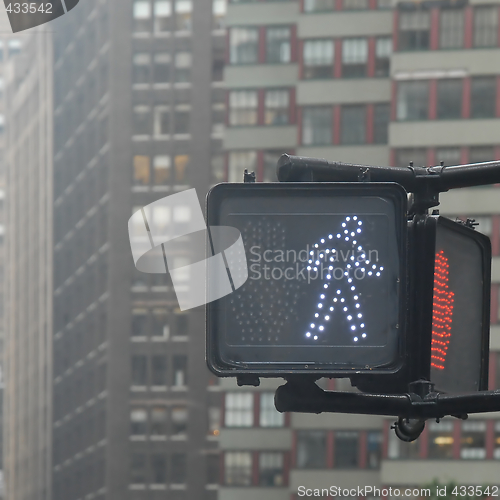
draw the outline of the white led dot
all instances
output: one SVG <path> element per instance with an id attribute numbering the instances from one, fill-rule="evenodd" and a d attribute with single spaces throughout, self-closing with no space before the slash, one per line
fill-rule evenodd
<path id="1" fill-rule="evenodd" d="M 332 239 L 333 237 L 333 236 L 331 233 L 329 236 L 329 239 Z"/>
<path id="2" fill-rule="evenodd" d="M 319 326 L 319 330 L 322 331 L 324 330 L 324 328 L 321 324 L 321 326 Z"/>
<path id="3" fill-rule="evenodd" d="M 325 284 L 324 287 L 326 290 L 328 288 L 328 284 Z"/>
<path id="4" fill-rule="evenodd" d="M 316 318 L 319 317 L 319 313 L 315 313 L 315 315 L 314 315 Z"/>
<path id="5" fill-rule="evenodd" d="M 381 272 L 382 270 L 383 272 L 384 268 L 382 266 L 379 268 Z"/>
<path id="6" fill-rule="evenodd" d="M 366 338 L 366 333 L 363 333 L 362 336 L 364 338 Z"/>
<path id="7" fill-rule="evenodd" d="M 357 220 L 357 216 L 354 216 L 353 219 L 355 222 Z"/>
<path id="8" fill-rule="evenodd" d="M 346 217 L 346 221 L 350 221 L 350 217 Z"/>
<path id="9" fill-rule="evenodd" d="M 334 306 L 330 307 L 330 311 L 334 311 L 334 307 L 332 307 Z"/>
<path id="10" fill-rule="evenodd" d="M 360 312 L 357 316 L 358 318 L 362 318 L 362 314 Z"/>
<path id="11" fill-rule="evenodd" d="M 318 248 L 318 244 L 315 244 L 314 247 L 317 248 Z"/>
<path id="12" fill-rule="evenodd" d="M 319 305 L 318 303 L 318 308 L 322 308 L 323 306 L 324 305 L 320 303 Z"/>
<path id="13" fill-rule="evenodd" d="M 314 338 L 314 340 L 318 340 L 318 336 L 315 335 Z"/>
<path id="14" fill-rule="evenodd" d="M 345 237 L 345 241 L 349 241 L 349 238 L 347 237 Z"/>
<path id="15" fill-rule="evenodd" d="M 373 274 L 370 270 L 368 273 L 369 277 L 370 276 Z"/>
<path id="16" fill-rule="evenodd" d="M 347 318 L 349 321 L 352 320 L 352 316 L 350 315 L 348 315 Z"/>
<path id="17" fill-rule="evenodd" d="M 365 324 L 364 326 L 364 323 L 361 323 L 360 326 L 362 328 L 364 328 Z"/>
<path id="18" fill-rule="evenodd" d="M 343 310 L 345 312 L 347 312 L 348 308 L 347 310 L 347 307 L 344 307 Z"/>
<path id="19" fill-rule="evenodd" d="M 353 285 L 351 288 L 351 291 L 354 291 L 355 289 L 355 288 Z"/>
<path id="20" fill-rule="evenodd" d="M 331 279 L 331 275 L 328 274 L 326 277 L 328 278 L 326 279 Z"/>
<path id="21" fill-rule="evenodd" d="M 307 270 L 311 270 L 311 266 L 307 266 Z"/>
<path id="22" fill-rule="evenodd" d="M 308 331 L 306 334 L 306 337 L 310 337 L 311 335 L 310 331 L 309 333 Z"/>
<path id="23" fill-rule="evenodd" d="M 325 321 L 326 319 L 328 321 L 330 318 L 330 316 L 326 315 L 325 317 Z"/>
<path id="24" fill-rule="evenodd" d="M 358 225 L 362 225 L 362 221 L 358 221 Z"/>
<path id="25" fill-rule="evenodd" d="M 326 241 L 323 239 L 320 240 L 322 244 L 323 243 Z"/>
<path id="26" fill-rule="evenodd" d="M 354 300 L 358 300 L 358 296 L 356 294 L 354 297 Z"/>
<path id="27" fill-rule="evenodd" d="M 380 276 L 381 275 L 379 271 L 378 273 L 377 271 L 376 276 Z"/>
<path id="28" fill-rule="evenodd" d="M 341 294 L 341 290 L 337 290 L 337 294 Z"/>
<path id="29" fill-rule="evenodd" d="M 356 343 L 358 341 L 358 337 L 354 337 L 353 339 Z"/>
<path id="30" fill-rule="evenodd" d="M 372 265 L 372 269 L 376 269 L 376 265 L 374 265 L 376 264 Z"/>
<path id="31" fill-rule="evenodd" d="M 321 264 L 320 263 L 318 259 L 315 263 L 317 265 Z"/>
<path id="32" fill-rule="evenodd" d="M 340 238 L 341 236 L 340 232 L 338 235 L 337 233 L 337 238 Z"/>
<path id="33" fill-rule="evenodd" d="M 351 328 L 352 331 L 355 331 L 356 330 L 356 326 L 354 325 L 352 325 Z"/>
<path id="34" fill-rule="evenodd" d="M 351 232 L 351 236 L 355 236 L 355 233 L 353 232 Z"/>
<path id="35" fill-rule="evenodd" d="M 342 223 L 342 227 L 346 227 L 346 223 L 344 223 L 346 222 Z"/>
<path id="36" fill-rule="evenodd" d="M 337 298 L 335 298 L 334 297 L 333 302 L 337 302 Z"/>
<path id="37" fill-rule="evenodd" d="M 325 297 L 324 293 L 323 295 L 322 293 L 320 296 L 321 299 L 324 299 Z"/>
<path id="38" fill-rule="evenodd" d="M 315 324 L 313 323 L 311 323 L 310 327 L 313 328 L 315 327 Z"/>
<path id="39" fill-rule="evenodd" d="M 345 300 L 344 298 L 341 298 L 341 301 L 342 303 L 346 301 Z"/>
<path id="40" fill-rule="evenodd" d="M 357 308 L 361 307 L 360 306 L 358 303 L 354 306 Z"/>

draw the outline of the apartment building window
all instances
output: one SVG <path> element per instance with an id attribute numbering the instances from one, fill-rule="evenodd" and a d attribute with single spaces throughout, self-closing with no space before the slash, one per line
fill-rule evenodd
<path id="1" fill-rule="evenodd" d="M 443 162 L 445 166 L 451 166 L 460 164 L 461 157 L 461 153 L 459 148 L 455 148 L 438 148 L 436 151 L 436 158 L 437 162 Z"/>
<path id="2" fill-rule="evenodd" d="M 266 63 L 289 63 L 291 59 L 291 29 L 288 27 L 268 27 L 266 31 Z"/>
<path id="3" fill-rule="evenodd" d="M 255 171 L 257 164 L 257 153 L 254 151 L 234 151 L 229 153 L 228 162 L 228 182 L 241 182 L 244 170 L 246 169 L 249 171 Z"/>
<path id="4" fill-rule="evenodd" d="M 134 155 L 134 184 L 138 186 L 142 185 L 147 186 L 151 177 L 149 161 L 149 156 L 139 155 Z"/>
<path id="5" fill-rule="evenodd" d="M 418 459 L 420 456 L 420 440 L 416 440 L 412 442 L 407 443 L 400 440 L 393 432 L 389 432 L 388 439 L 388 459 Z"/>
<path id="6" fill-rule="evenodd" d="M 147 466 L 146 455 L 143 453 L 132 453 L 131 457 L 130 474 L 130 484 L 145 484 L 147 481 Z"/>
<path id="7" fill-rule="evenodd" d="M 494 445 L 493 458 L 499 460 L 500 458 L 500 422 L 495 422 L 495 426 Z"/>
<path id="8" fill-rule="evenodd" d="M 334 454 L 335 452 L 334 463 L 336 468 L 357 468 L 359 460 L 359 433 L 356 431 L 335 431 L 335 437 Z"/>
<path id="9" fill-rule="evenodd" d="M 145 84 L 150 83 L 151 79 L 151 58 L 150 54 L 144 53 L 138 53 L 133 56 L 133 84 Z"/>
<path id="10" fill-rule="evenodd" d="M 177 107 L 174 114 L 174 134 L 189 134 L 190 130 L 190 118 L 191 110 L 186 108 L 185 104 L 183 107 Z"/>
<path id="11" fill-rule="evenodd" d="M 133 135 L 147 135 L 151 133 L 151 108 L 147 106 L 136 106 L 133 110 Z"/>
<path id="12" fill-rule="evenodd" d="M 335 10 L 335 0 L 304 0 L 304 12 L 318 12 L 331 11 Z"/>
<path id="13" fill-rule="evenodd" d="M 369 8 L 368 1 L 369 0 L 343 0 L 343 6 L 344 10 L 362 10 L 367 9 Z"/>
<path id="14" fill-rule="evenodd" d="M 377 5 L 377 9 L 389 9 L 393 7 L 393 0 L 377 0 L 376 5 Z"/>
<path id="15" fill-rule="evenodd" d="M 229 486 L 250 486 L 252 481 L 252 454 L 249 452 L 225 452 L 224 459 L 225 484 Z"/>
<path id="16" fill-rule="evenodd" d="M 172 435 L 183 435 L 187 432 L 188 418 L 188 409 L 184 406 L 178 406 L 172 408 L 171 413 L 172 430 Z"/>
<path id="17" fill-rule="evenodd" d="M 147 309 L 137 308 L 132 310 L 132 329 L 131 333 L 132 337 L 138 337 L 147 335 L 147 321 L 148 317 L 147 313 Z"/>
<path id="18" fill-rule="evenodd" d="M 429 443 L 428 456 L 429 459 L 440 459 L 453 458 L 453 445 L 454 441 L 453 432 L 453 422 L 444 420 L 439 423 L 433 422 L 428 422 Z"/>
<path id="19" fill-rule="evenodd" d="M 154 55 L 154 77 L 153 79 L 154 83 L 166 83 L 170 82 L 170 63 L 171 61 L 170 54 L 166 53 L 159 53 Z"/>
<path id="20" fill-rule="evenodd" d="M 437 81 L 437 119 L 456 119 L 461 117 L 462 113 L 462 95 L 463 81 L 460 79 L 446 79 Z"/>
<path id="21" fill-rule="evenodd" d="M 469 163 L 478 163 L 492 161 L 495 159 L 494 148 L 491 146 L 476 146 L 469 148 Z"/>
<path id="22" fill-rule="evenodd" d="M 315 145 L 330 144 L 332 140 L 332 110 L 328 107 L 304 107 L 302 110 L 302 145 Z"/>
<path id="23" fill-rule="evenodd" d="M 430 32 L 430 13 L 426 10 L 416 10 L 414 11 L 400 11 L 399 16 L 399 23 L 398 46 L 398 50 L 425 50 L 429 48 Z"/>
<path id="24" fill-rule="evenodd" d="M 151 385 L 156 386 L 167 386 L 167 364 L 165 355 L 153 355 L 151 359 Z"/>
<path id="25" fill-rule="evenodd" d="M 284 427 L 284 414 L 277 411 L 274 404 L 274 393 L 260 393 L 260 415 L 259 422 L 261 427 Z"/>
<path id="26" fill-rule="evenodd" d="M 167 480 L 167 469 L 166 458 L 165 454 L 161 453 L 153 453 L 150 458 L 151 466 L 151 483 L 153 484 L 164 485 Z"/>
<path id="27" fill-rule="evenodd" d="M 146 409 L 142 408 L 136 408 L 131 410 L 130 414 L 131 428 L 131 435 L 136 436 L 142 436 L 147 434 L 147 413 Z"/>
<path id="28" fill-rule="evenodd" d="M 156 0 L 154 4 L 154 17 L 155 33 L 163 33 L 169 31 L 171 26 L 172 10 L 171 4 L 170 0 Z"/>
<path id="29" fill-rule="evenodd" d="M 384 77 L 389 76 L 390 70 L 390 59 L 392 52 L 392 37 L 381 37 L 376 39 L 375 54 L 375 77 Z"/>
<path id="30" fill-rule="evenodd" d="M 260 486 L 269 487 L 278 486 L 284 486 L 284 456 L 283 452 L 261 452 L 259 455 L 259 482 Z"/>
<path id="31" fill-rule="evenodd" d="M 379 469 L 381 461 L 382 455 L 382 433 L 379 431 L 368 431 L 366 437 L 367 441 L 366 450 L 367 455 L 366 458 L 366 467 L 369 469 Z"/>
<path id="32" fill-rule="evenodd" d="M 358 38 L 356 39 L 349 39 L 343 40 L 342 47 L 342 77 L 346 78 L 361 77 L 366 76 L 367 63 L 368 59 L 368 43 L 366 38 Z"/>
<path id="33" fill-rule="evenodd" d="M 229 95 L 229 124 L 233 126 L 244 126 L 257 125 L 258 113 L 258 94 L 256 90 L 240 90 L 236 91 L 231 91 Z"/>
<path id="34" fill-rule="evenodd" d="M 151 28 L 151 5 L 149 0 L 136 0 L 133 4 L 133 31 L 137 33 L 140 32 L 149 32 Z"/>
<path id="35" fill-rule="evenodd" d="M 225 398 L 225 427 L 253 427 L 253 393 L 235 392 L 232 393 L 226 393 Z"/>
<path id="36" fill-rule="evenodd" d="M 416 81 L 411 81 L 401 82 L 398 84 L 397 99 L 397 120 L 422 120 L 427 119 L 428 113 L 428 105 L 429 85 L 427 80 L 418 80 Z"/>
<path id="37" fill-rule="evenodd" d="M 408 167 L 411 161 L 416 166 L 426 166 L 426 150 L 421 148 L 405 148 L 396 150 L 396 166 L 403 167 Z"/>
<path id="38" fill-rule="evenodd" d="M 296 460 L 297 468 L 302 469 L 321 469 L 326 467 L 326 432 L 321 430 L 310 430 L 306 431 L 297 431 L 297 453 Z"/>
<path id="39" fill-rule="evenodd" d="M 449 49 L 462 48 L 464 43 L 464 9 L 442 9 L 440 13 L 439 42 L 440 49 Z"/>
<path id="40" fill-rule="evenodd" d="M 480 6 L 474 7 L 473 30 L 473 43 L 474 47 L 493 47 L 498 45 L 498 11 L 497 6 Z"/>
<path id="41" fill-rule="evenodd" d="M 390 104 L 386 103 L 374 104 L 373 127 L 373 142 L 376 144 L 388 144 L 388 130 L 390 119 Z"/>
<path id="42" fill-rule="evenodd" d="M 185 312 L 184 313 L 177 310 L 173 315 L 172 319 L 173 325 L 173 335 L 177 337 L 183 337 L 187 336 L 188 332 L 189 319 L 189 315 Z"/>
<path id="43" fill-rule="evenodd" d="M 170 108 L 166 106 L 156 106 L 154 116 L 154 131 L 155 135 L 168 135 L 170 132 Z"/>
<path id="44" fill-rule="evenodd" d="M 470 421 L 461 421 L 462 430 L 461 435 L 461 446 L 460 457 L 463 459 L 486 459 L 486 422 L 471 420 Z"/>
<path id="45" fill-rule="evenodd" d="M 258 62 L 258 44 L 259 32 L 258 28 L 231 28 L 229 33 L 230 55 L 230 64 L 254 64 Z"/>
<path id="46" fill-rule="evenodd" d="M 152 407 L 150 413 L 150 429 L 151 435 L 158 436 L 165 436 L 167 431 L 167 411 L 165 407 Z"/>
<path id="47" fill-rule="evenodd" d="M 188 382 L 187 377 L 187 357 L 184 355 L 175 355 L 173 358 L 173 386 L 178 387 L 186 387 Z"/>
<path id="48" fill-rule="evenodd" d="M 345 105 L 341 107 L 341 144 L 362 144 L 366 142 L 366 105 Z"/>
<path id="49" fill-rule="evenodd" d="M 227 0 L 214 0 L 212 5 L 213 25 L 213 29 L 224 29 L 223 22 L 227 12 Z"/>
<path id="50" fill-rule="evenodd" d="M 175 0 L 175 7 L 176 29 L 180 31 L 191 31 L 192 15 L 192 4 L 191 0 Z"/>
<path id="51" fill-rule="evenodd" d="M 171 474 L 170 479 L 171 483 L 176 484 L 184 484 L 186 481 L 187 464 L 186 455 L 183 453 L 174 453 L 171 457 Z"/>
<path id="52" fill-rule="evenodd" d="M 264 120 L 266 125 L 285 125 L 289 123 L 289 90 L 267 90 L 265 93 L 265 100 L 264 104 L 265 108 L 265 115 Z"/>
<path id="53" fill-rule="evenodd" d="M 470 114 L 471 118 L 491 118 L 495 117 L 496 105 L 496 78 L 486 76 L 484 77 L 475 77 L 471 78 Z"/>
<path id="54" fill-rule="evenodd" d="M 154 176 L 153 180 L 155 185 L 162 185 L 166 184 L 170 176 L 170 157 L 167 155 L 156 155 L 153 160 Z"/>
<path id="55" fill-rule="evenodd" d="M 144 355 L 133 355 L 131 361 L 131 384 L 134 386 L 147 386 L 148 382 L 147 369 L 147 357 Z"/>
<path id="56" fill-rule="evenodd" d="M 178 154 L 174 156 L 174 163 L 175 181 L 178 183 L 187 183 L 187 175 L 190 157 L 186 154 Z"/>
<path id="57" fill-rule="evenodd" d="M 333 40 L 305 40 L 303 46 L 303 75 L 304 79 L 318 79 L 331 78 L 333 70 L 334 51 Z"/>
<path id="58" fill-rule="evenodd" d="M 190 81 L 191 77 L 192 56 L 190 52 L 179 52 L 175 54 L 175 82 L 180 83 L 186 83 Z"/>

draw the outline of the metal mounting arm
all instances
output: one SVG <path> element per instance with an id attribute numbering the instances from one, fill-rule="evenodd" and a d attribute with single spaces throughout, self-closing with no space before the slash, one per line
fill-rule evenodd
<path id="1" fill-rule="evenodd" d="M 407 167 L 392 167 L 370 166 L 337 162 L 331 162 L 321 159 L 294 156 L 283 154 L 277 162 L 277 177 L 280 182 L 357 182 L 361 175 L 373 182 L 394 182 L 400 184 L 409 192 L 415 194 L 415 203 L 414 212 L 421 212 L 431 207 L 439 205 L 439 193 L 450 189 L 500 183 L 500 161 L 453 166 L 416 167 L 411 164 Z"/>

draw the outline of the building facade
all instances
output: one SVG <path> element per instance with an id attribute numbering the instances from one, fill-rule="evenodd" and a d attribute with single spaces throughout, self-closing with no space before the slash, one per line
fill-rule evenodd
<path id="1" fill-rule="evenodd" d="M 4 439 L 4 456 L 6 495 L 12 499 L 52 499 L 51 481 L 52 435 L 52 245 L 52 177 L 53 173 L 52 128 L 52 36 L 36 31 L 23 38 L 23 54 L 5 66 L 5 116 L 9 124 L 4 151 L 7 198 L 5 219 L 8 237 L 5 252 L 5 342 L 3 351 L 5 384 Z"/>
<path id="2" fill-rule="evenodd" d="M 451 165 L 500 159 L 500 145 L 496 131 L 500 124 L 500 73 L 495 62 L 500 55 L 499 2 L 393 2 L 385 0 L 306 0 L 290 1 L 233 2 L 228 5 L 225 81 L 227 86 L 227 127 L 224 139 L 226 179 L 240 182 L 244 167 L 256 171 L 258 181 L 275 180 L 276 160 L 282 152 L 369 165 L 407 166 L 411 160 L 416 165 Z M 372 416 L 348 415 L 294 415 L 265 420 L 263 406 L 275 386 L 268 380 L 261 389 L 237 388 L 234 382 L 224 381 L 225 401 L 221 434 L 221 499 L 244 498 L 282 499 L 299 498 L 299 487 L 314 488 L 373 486 L 421 486 L 436 479 L 444 483 L 453 480 L 458 484 L 496 484 L 500 424 L 496 414 L 474 415 L 467 421 L 447 419 L 438 424 L 429 421 L 421 438 L 413 444 L 401 443 L 390 429 L 393 420 Z M 463 189 L 441 194 L 441 214 L 452 217 L 473 217 L 480 223 L 479 230 L 491 237 L 493 250 L 490 388 L 500 387 L 498 375 L 499 328 L 498 305 L 500 222 L 497 187 L 492 186 L 474 189 Z M 325 387 L 352 390 L 343 380 L 323 381 Z"/>

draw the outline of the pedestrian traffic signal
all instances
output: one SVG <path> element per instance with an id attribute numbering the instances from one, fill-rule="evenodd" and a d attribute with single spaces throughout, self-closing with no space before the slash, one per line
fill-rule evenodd
<path id="1" fill-rule="evenodd" d="M 405 344 L 406 280 L 406 218 L 407 192 L 395 183 L 249 183 L 245 184 L 221 184 L 211 189 L 207 199 L 208 227 L 229 226 L 236 228 L 241 234 L 248 264 L 248 279 L 242 286 L 229 295 L 207 305 L 207 358 L 209 367 L 218 375 L 254 374 L 260 376 L 282 376 L 286 374 L 313 374 L 317 376 L 347 376 L 353 373 L 397 373 L 403 365 Z M 219 285 L 208 278 L 208 290 Z"/>
<path id="2" fill-rule="evenodd" d="M 472 220 L 467 224 L 454 222 L 442 217 L 437 217 L 432 229 L 435 233 L 433 308 L 430 365 L 430 379 L 435 385 L 436 390 L 451 393 L 464 393 L 487 389 L 490 311 L 491 247 L 489 238 L 472 228 Z"/>

